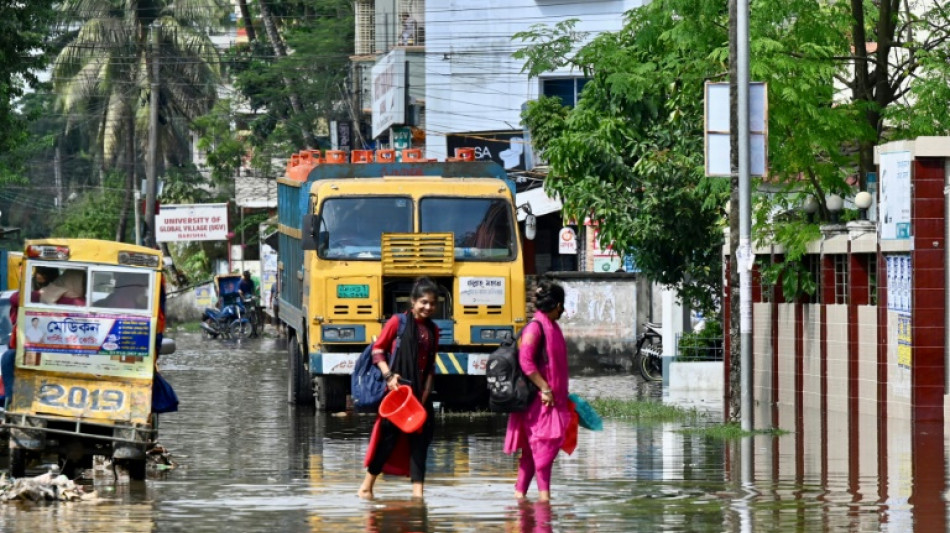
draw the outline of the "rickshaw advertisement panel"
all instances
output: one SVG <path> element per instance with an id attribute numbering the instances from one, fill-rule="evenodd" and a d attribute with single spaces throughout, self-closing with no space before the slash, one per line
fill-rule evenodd
<path id="1" fill-rule="evenodd" d="M 41 371 L 90 374 L 95 375 L 151 379 L 153 360 L 149 357 L 153 325 L 151 317 L 140 316 L 85 313 L 54 312 L 25 309 L 20 338 L 23 342 L 17 367 Z"/>

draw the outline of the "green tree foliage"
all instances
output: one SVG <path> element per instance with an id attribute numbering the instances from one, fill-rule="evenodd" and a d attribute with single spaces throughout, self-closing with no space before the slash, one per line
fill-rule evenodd
<path id="1" fill-rule="evenodd" d="M 159 110 L 158 141 L 159 161 L 176 167 L 190 162 L 190 121 L 208 111 L 216 99 L 219 80 L 217 52 L 207 33 L 226 15 L 226 4 L 217 0 L 67 0 L 60 5 L 64 26 L 69 29 L 63 37 L 64 45 L 53 65 L 54 85 L 59 98 L 59 108 L 69 114 L 68 129 L 78 122 L 95 124 L 94 151 L 103 169 L 122 168 L 126 175 L 123 208 L 115 238 L 122 240 L 138 175 L 145 175 L 138 167 L 145 158 L 150 119 L 149 108 L 157 61 Z"/>
<path id="2" fill-rule="evenodd" d="M 689 17 L 692 27 L 653 6 L 631 12 L 624 31 L 599 35 L 573 55 L 566 53 L 567 42 L 585 38 L 574 32 L 571 20 L 558 26 L 552 35 L 541 28 L 516 36 L 527 40 L 540 39 L 544 41 L 517 54 L 527 60 L 525 70 L 537 74 L 547 69 L 570 65 L 591 77 L 576 108 L 569 110 L 546 98 L 528 106 L 523 118 L 551 171 L 545 186 L 562 197 L 565 215 L 580 220 L 588 217 L 599 222 L 601 244 L 633 254 L 642 272 L 658 282 L 679 287 L 680 296 L 705 309 L 713 305 L 721 277 L 718 253 L 722 242 L 721 209 L 727 190 L 724 181 L 703 179 L 702 94 L 704 81 L 721 74 L 726 69 L 725 60 L 695 53 L 699 50 L 714 50 L 723 43 L 723 32 L 708 20 L 721 20 L 725 14 L 706 5 L 705 12 Z"/>
<path id="3" fill-rule="evenodd" d="M 51 237 L 74 238 L 84 238 L 110 240 L 114 238 L 116 225 L 119 218 L 123 200 L 125 176 L 119 170 L 106 173 L 104 187 L 92 189 L 77 196 L 75 200 L 71 202 L 51 231 Z"/>
<path id="4" fill-rule="evenodd" d="M 21 181 L 25 154 L 16 150 L 21 145 L 30 141 L 27 126 L 30 117 L 17 108 L 18 99 L 30 88 L 38 86 L 36 75 L 47 64 L 48 32 L 54 13 L 52 0 L 11 1 L 0 1 L 0 100 L 0 131 L 4 132 L 0 138 L 0 183 Z"/>
<path id="5" fill-rule="evenodd" d="M 727 80 L 729 21 L 724 0 L 656 0 L 629 13 L 622 31 L 600 35 L 579 47 L 585 36 L 574 33 L 571 21 L 549 28 L 540 27 L 516 36 L 531 44 L 516 54 L 526 60 L 525 70 L 534 76 L 555 68 L 572 67 L 591 77 L 576 108 L 569 111 L 544 100 L 530 106 L 523 117 L 552 171 L 546 186 L 563 197 L 566 214 L 600 219 L 602 240 L 632 251 L 646 274 L 662 283 L 678 285 L 683 295 L 707 281 L 714 288 L 719 276 L 720 220 L 717 209 L 724 204 L 727 182 L 703 178 L 703 83 Z M 750 33 L 751 79 L 768 83 L 768 162 L 769 194 L 758 194 L 755 237 L 787 245 L 785 264 L 792 264 L 804 254 L 804 244 L 819 233 L 797 209 L 806 195 L 818 198 L 821 219 L 827 217 L 823 198 L 830 193 L 846 195 L 853 191 L 849 181 L 861 181 L 874 164 L 868 162 L 874 145 L 885 139 L 949 133 L 950 8 L 939 2 L 910 14 L 902 2 L 822 2 L 792 0 L 751 2 Z M 785 288 L 801 292 L 812 286 L 802 268 L 795 268 Z M 772 273 L 777 281 L 783 267 Z"/>
<path id="6" fill-rule="evenodd" d="M 326 138 L 329 121 L 349 117 L 346 105 L 347 91 L 344 85 L 349 71 L 349 57 L 353 52 L 354 35 L 353 6 L 349 0 L 332 0 L 316 4 L 299 0 L 267 2 L 274 18 L 279 22 L 278 30 L 289 51 L 287 57 L 276 57 L 270 44 L 258 40 L 235 48 L 229 52 L 228 63 L 235 85 L 254 111 L 264 111 L 242 126 L 252 133 L 245 141 L 260 149 L 263 143 L 276 146 L 283 155 L 307 146 L 302 131 Z M 291 94 L 299 98 L 303 112 L 295 113 L 290 104 Z"/>

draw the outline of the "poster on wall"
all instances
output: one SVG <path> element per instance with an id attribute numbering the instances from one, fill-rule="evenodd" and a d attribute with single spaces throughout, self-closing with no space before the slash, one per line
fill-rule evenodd
<path id="1" fill-rule="evenodd" d="M 887 280 L 887 306 L 889 310 L 910 313 L 912 304 L 911 298 L 912 268 L 912 260 L 909 254 L 885 255 Z"/>
<path id="2" fill-rule="evenodd" d="M 880 200 L 879 204 L 880 234 L 880 239 L 909 239 L 911 228 L 911 155 L 909 151 L 881 153 L 880 158 Z"/>
<path id="3" fill-rule="evenodd" d="M 897 363 L 900 368 L 910 369 L 912 364 L 911 321 L 911 315 L 908 313 L 899 313 L 897 317 L 897 338 L 898 342 L 897 353 Z"/>
<path id="4" fill-rule="evenodd" d="M 277 283 L 278 267 L 278 259 L 277 252 L 270 246 L 265 243 L 261 243 L 261 280 L 260 291 L 261 301 L 264 307 L 271 308 L 272 286 Z"/>

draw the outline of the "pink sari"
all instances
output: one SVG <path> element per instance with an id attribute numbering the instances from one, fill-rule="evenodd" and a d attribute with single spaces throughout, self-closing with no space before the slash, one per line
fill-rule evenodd
<path id="1" fill-rule="evenodd" d="M 550 407 L 542 405 L 541 395 L 537 393 L 526 411 L 509 415 L 504 451 L 509 454 L 515 453 L 526 442 L 530 446 L 535 462 L 538 466 L 552 463 L 563 444 L 571 422 L 572 414 L 568 399 L 569 389 L 568 365 L 565 340 L 558 324 L 543 313 L 537 312 L 533 318 L 543 329 L 547 360 L 543 362 L 543 356 L 534 361 L 533 356 L 540 338 L 537 334 L 536 326 L 526 326 L 527 331 L 523 334 L 518 358 L 523 371 L 527 376 L 536 371 L 544 377 L 553 392 L 555 406 Z"/>

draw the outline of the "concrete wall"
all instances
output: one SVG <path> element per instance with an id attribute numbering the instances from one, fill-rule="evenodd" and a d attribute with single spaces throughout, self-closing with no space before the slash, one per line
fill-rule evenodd
<path id="1" fill-rule="evenodd" d="M 569 362 L 572 374 L 598 374 L 619 371 L 629 371 L 636 348 L 636 340 L 639 324 L 647 319 L 650 283 L 636 274 L 613 273 L 549 272 L 548 276 L 564 286 L 566 294 L 566 313 L 559 321 L 568 345 Z M 529 290 L 529 303 L 533 291 Z"/>

